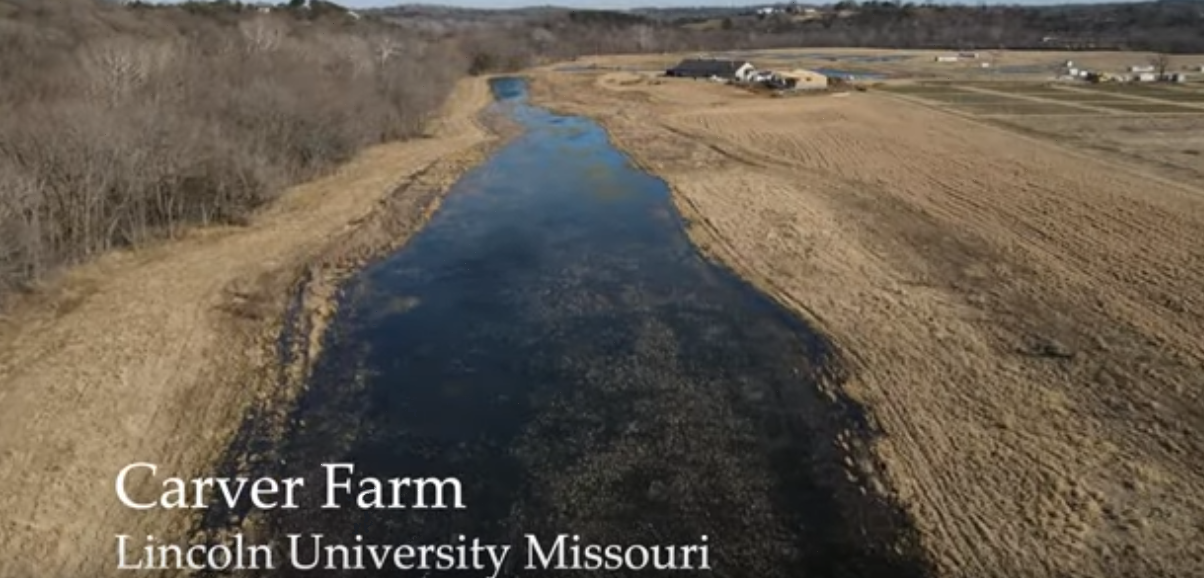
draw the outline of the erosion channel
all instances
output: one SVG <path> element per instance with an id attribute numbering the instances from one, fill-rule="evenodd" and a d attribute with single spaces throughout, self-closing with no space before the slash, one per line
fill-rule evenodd
<path id="1" fill-rule="evenodd" d="M 527 104 L 525 80 L 507 77 L 492 82 L 498 106 L 526 131 L 456 185 L 429 224 L 400 251 L 366 268 L 344 286 L 344 298 L 309 386 L 293 408 L 285 436 L 258 440 L 253 426 L 230 448 L 226 469 L 252 468 L 254 476 L 306 477 L 300 508 L 255 513 L 255 534 L 281 540 L 289 534 L 320 535 L 327 544 L 458 544 L 458 536 L 513 546 L 504 575 L 539 576 L 558 572 L 528 568 L 525 534 L 539 535 L 548 549 L 558 534 L 580 534 L 581 543 L 662 545 L 709 544 L 711 571 L 685 574 L 739 577 L 904 577 L 925 575 L 907 522 L 892 505 L 869 497 L 847 473 L 838 434 L 872 436 L 855 405 L 819 387 L 837 366 L 825 341 L 784 309 L 733 275 L 703 258 L 690 243 L 664 183 L 639 170 L 609 144 L 604 130 L 588 119 L 560 116 Z M 463 484 L 463 510 L 400 510 L 322 509 L 325 462 L 354 462 L 357 474 L 379 478 L 455 477 Z M 303 575 L 398 575 L 396 571 L 310 572 Z M 476 570 L 407 575 L 489 576 Z M 225 523 L 231 512 L 211 514 L 209 524 Z M 300 572 L 286 568 L 262 574 L 289 577 Z"/>

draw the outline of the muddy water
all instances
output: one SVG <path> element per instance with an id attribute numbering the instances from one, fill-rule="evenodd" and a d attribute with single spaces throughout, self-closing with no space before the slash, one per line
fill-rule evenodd
<path id="1" fill-rule="evenodd" d="M 260 458 L 257 475 L 307 478 L 300 509 L 263 511 L 255 527 L 262 537 L 321 533 L 328 544 L 459 544 L 459 537 L 515 545 L 504 575 L 537 576 L 554 573 L 528 569 L 526 534 L 540 535 L 546 550 L 558 533 L 577 534 L 592 544 L 708 544 L 711 575 L 738 577 L 921 576 L 903 520 L 889 505 L 867 500 L 845 477 L 834 433 L 845 427 L 867 434 L 853 405 L 821 395 L 815 383 L 830 362 L 826 343 L 770 300 L 699 256 L 687 239 L 664 184 L 639 170 L 609 144 L 602 128 L 585 119 L 559 116 L 526 104 L 523 80 L 502 78 L 493 84 L 499 106 L 526 128 L 525 133 L 456 185 L 435 217 L 403 250 L 366 269 L 351 284 L 312 384 L 293 412 L 292 426 L 283 442 L 264 445 L 245 439 L 233 448 L 230 463 L 246 462 L 234 453 L 254 451 Z M 354 462 L 360 474 L 381 478 L 455 477 L 462 483 L 465 510 L 399 510 L 319 509 L 324 497 L 322 463 Z M 492 570 L 434 572 L 428 575 L 489 576 Z M 340 575 L 319 570 L 301 573 L 285 568 L 264 575 Z M 425 575 L 367 570 L 349 575 Z"/>

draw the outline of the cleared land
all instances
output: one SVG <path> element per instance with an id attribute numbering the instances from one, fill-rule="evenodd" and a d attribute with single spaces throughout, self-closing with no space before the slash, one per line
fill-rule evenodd
<path id="1" fill-rule="evenodd" d="M 134 512 L 123 507 L 112 492 L 116 473 L 129 462 L 143 460 L 160 464 L 160 476 L 202 476 L 228 441 L 244 410 L 258 398 L 277 394 L 275 338 L 290 290 L 307 277 L 305 307 L 315 333 L 331 308 L 329 286 L 322 281 L 368 252 L 402 243 L 433 209 L 443 188 L 482 155 L 491 138 L 475 117 L 492 100 L 484 79 L 461 82 L 430 138 L 372 148 L 332 176 L 293 189 L 246 227 L 202 231 L 182 240 L 126 254 L 115 254 L 73 271 L 52 288 L 18 306 L 11 318 L 0 319 L 0 482 L 6 490 L 0 497 L 0 576 L 106 576 L 114 573 L 115 534 L 156 534 L 172 541 L 184 536 L 193 519 L 181 511 Z"/>
<path id="2" fill-rule="evenodd" d="M 985 121 L 1102 154 L 1123 163 L 1138 162 L 1160 175 L 1190 182 L 1204 177 L 1204 85 L 1101 84 L 1097 85 L 1038 82 L 941 82 L 894 84 L 877 87 L 880 91 L 942 110 L 967 114 Z"/>
<path id="3" fill-rule="evenodd" d="M 950 96 L 952 87 L 917 87 L 889 95 L 875 89 L 842 97 L 767 99 L 708 82 L 636 79 L 629 73 L 575 74 L 547 71 L 536 74 L 535 99 L 555 109 L 597 117 L 637 162 L 668 181 L 698 245 L 810 319 L 838 343 L 853 373 L 844 389 L 864 403 L 886 434 L 873 449 L 878 459 L 880 490 L 899 500 L 914 517 L 926 548 L 944 577 L 1204 576 L 1204 442 L 1204 339 L 1204 192 L 1194 180 L 1144 156 L 1077 146 L 1050 127 L 1095 127 L 1101 138 L 1134 143 L 1124 126 L 1168 149 L 1198 147 L 1191 129 L 1160 134 L 1158 126 L 1200 126 L 1201 114 L 1168 115 L 1106 109 L 1110 97 L 1040 99 L 1049 87 L 989 85 L 993 98 Z M 1141 56 L 1076 54 L 1076 60 Z M 1037 115 L 1053 107 L 1069 108 L 1075 114 Z M 631 65 L 634 59 L 614 58 L 600 63 Z M 1028 54 L 1016 58 L 1059 58 Z"/>

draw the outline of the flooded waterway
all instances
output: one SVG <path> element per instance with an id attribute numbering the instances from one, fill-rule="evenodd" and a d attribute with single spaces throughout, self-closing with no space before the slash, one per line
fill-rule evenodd
<path id="1" fill-rule="evenodd" d="M 526 534 L 544 536 L 546 549 L 560 533 L 581 535 L 582 544 L 707 545 L 710 569 L 684 573 L 745 578 L 911 577 L 924 575 L 904 518 L 890 505 L 867 498 L 845 475 L 835 435 L 844 428 L 869 436 L 855 404 L 822 394 L 817 381 L 836 367 L 828 343 L 785 310 L 730 273 L 703 259 L 688 240 L 665 183 L 641 171 L 609 143 L 603 129 L 589 119 L 561 116 L 527 104 L 525 80 L 509 78 L 492 81 L 498 107 L 526 129 L 521 134 L 455 185 L 430 223 L 402 249 L 364 269 L 350 281 L 309 387 L 292 410 L 289 429 L 281 440 L 258 439 L 250 426 L 232 448 L 227 464 L 248 463 L 247 451 L 257 455 L 254 475 L 306 478 L 298 509 L 270 509 L 256 515 L 255 532 L 287 546 L 286 535 L 305 534 L 307 556 L 315 533 L 327 543 L 395 545 L 494 543 L 515 546 L 499 576 L 566 574 L 528 566 Z M 461 483 L 464 509 L 396 509 L 320 508 L 325 497 L 323 463 L 352 462 L 360 474 L 377 478 L 454 477 Z M 301 571 L 282 566 L 264 576 L 491 576 L 493 569 Z M 656 574 L 619 569 L 612 575 Z"/>

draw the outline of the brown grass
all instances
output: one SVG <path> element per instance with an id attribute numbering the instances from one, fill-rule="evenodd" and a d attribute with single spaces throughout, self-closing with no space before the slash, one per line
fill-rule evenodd
<path id="1" fill-rule="evenodd" d="M 1138 113 L 1173 113 L 1196 114 L 1204 114 L 1204 108 L 1197 108 L 1182 106 L 1178 106 L 1168 103 L 1146 102 L 1108 102 L 1098 104 L 1099 107 L 1125 112 Z"/>
<path id="2" fill-rule="evenodd" d="M 116 473 L 129 462 L 148 461 L 161 464 L 160 476 L 206 476 L 251 404 L 283 401 L 303 382 L 326 320 L 333 312 L 336 282 L 363 259 L 404 243 L 428 218 L 448 185 L 486 153 L 492 140 L 475 116 L 492 101 L 486 82 L 478 77 L 458 83 L 439 122 L 430 124 L 430 138 L 372 146 L 326 176 L 288 189 L 238 227 L 195 228 L 176 239 L 148 244 L 135 251 L 115 251 L 66 271 L 54 285 L 57 290 L 20 298 L 8 316 L 0 319 L 0 484 L 9 490 L 0 495 L 0 576 L 115 576 L 114 534 L 155 535 L 166 541 L 188 540 L 196 511 L 162 510 L 139 512 L 122 507 L 112 492 Z M 289 296 L 302 293 L 299 330 L 304 338 L 297 364 L 286 367 L 283 384 L 277 346 Z M 141 495 L 157 490 L 159 479 L 131 489 Z"/>
<path id="3" fill-rule="evenodd" d="M 837 99 L 749 99 L 718 86 L 673 83 L 615 90 L 580 75 L 547 75 L 537 84 L 537 98 L 567 112 L 592 115 L 605 123 L 616 143 L 668 182 L 698 244 L 820 327 L 836 341 L 852 367 L 844 390 L 863 402 L 886 434 L 875 445 L 884 489 L 906 505 L 943 577 L 1198 576 L 1204 569 L 1198 522 L 1204 514 L 1204 447 L 1194 433 L 1204 414 L 1199 382 L 1204 356 L 1200 341 L 1204 276 L 1195 239 L 1204 223 L 1204 194 L 1197 179 L 1176 183 L 1144 163 L 1119 162 L 908 102 L 872 92 Z M 1142 131 L 1147 139 L 1169 124 L 1097 113 L 1081 119 L 1021 117 L 1035 126 L 1057 123 L 1153 123 Z"/>
<path id="4" fill-rule="evenodd" d="M 1204 149 L 1204 115 L 1151 116 L 1126 114 L 1117 116 L 1067 117 L 1009 117 L 1004 122 L 1028 133 L 1106 154 L 1123 162 L 1139 162 L 1162 174 L 1174 175 L 1186 181 L 1204 180 L 1204 157 L 1198 153 Z"/>
<path id="5" fill-rule="evenodd" d="M 1173 90 L 1169 89 L 1157 94 L 1149 94 L 1147 96 L 1161 100 L 1177 102 L 1204 104 L 1204 91 L 1178 90 Z"/>
<path id="6" fill-rule="evenodd" d="M 1102 93 L 1094 93 L 1073 91 L 1050 91 L 1046 92 L 1040 92 L 1024 93 L 1046 99 L 1074 103 L 1078 102 L 1094 104 L 1105 103 L 1121 103 L 1132 102 L 1123 97 Z"/>
<path id="7" fill-rule="evenodd" d="M 977 115 L 1084 115 L 1099 114 L 1092 111 L 1074 107 L 1024 101 L 1013 101 L 990 104 L 962 105 L 949 107 L 955 110 Z"/>
<path id="8" fill-rule="evenodd" d="M 964 104 L 968 105 L 979 104 L 1024 104 L 1024 101 L 1010 98 L 1000 95 L 983 94 L 958 91 L 940 92 L 919 93 L 915 95 L 925 100 L 949 104 Z"/>

